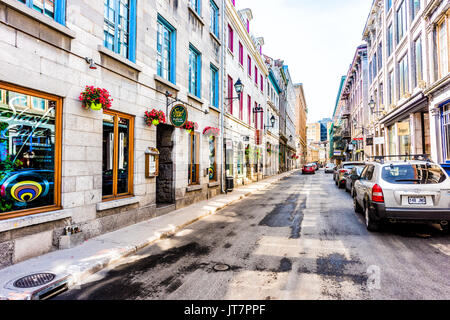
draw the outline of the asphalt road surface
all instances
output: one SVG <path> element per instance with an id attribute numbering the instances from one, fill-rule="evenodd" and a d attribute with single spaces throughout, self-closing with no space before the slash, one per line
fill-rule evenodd
<path id="1" fill-rule="evenodd" d="M 326 175 L 321 171 L 315 175 L 304 176 L 297 173 L 265 190 L 189 226 L 172 237 L 158 242 L 121 262 L 92 276 L 83 285 L 54 298 L 68 300 L 78 299 L 85 300 L 222 300 L 375 299 L 450 299 L 450 236 L 443 233 L 438 225 L 391 225 L 379 234 L 366 231 L 363 216 L 354 212 L 351 196 L 343 190 L 337 189 L 331 175 Z"/>

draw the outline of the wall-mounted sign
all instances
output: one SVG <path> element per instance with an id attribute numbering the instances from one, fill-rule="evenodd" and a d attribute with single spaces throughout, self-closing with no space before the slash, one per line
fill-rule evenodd
<path id="1" fill-rule="evenodd" d="M 155 148 L 148 148 L 146 152 L 145 153 L 145 172 L 146 178 L 151 178 L 159 176 L 159 158 L 160 152 Z"/>
<path id="2" fill-rule="evenodd" d="M 170 113 L 169 118 L 173 126 L 180 128 L 188 121 L 188 113 L 187 109 L 184 105 L 178 104 L 180 105 L 175 105 L 172 109 Z"/>
<path id="3" fill-rule="evenodd" d="M 372 139 L 374 140 L 373 141 L 375 145 L 384 144 L 384 137 L 376 137 Z"/>

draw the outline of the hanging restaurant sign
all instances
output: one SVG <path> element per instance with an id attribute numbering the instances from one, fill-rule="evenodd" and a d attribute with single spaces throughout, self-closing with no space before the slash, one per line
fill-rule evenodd
<path id="1" fill-rule="evenodd" d="M 170 121 L 172 125 L 178 128 L 179 128 L 183 127 L 186 123 L 188 119 L 188 113 L 187 109 L 184 105 L 178 104 L 180 105 L 175 105 L 172 109 L 169 116 Z"/>

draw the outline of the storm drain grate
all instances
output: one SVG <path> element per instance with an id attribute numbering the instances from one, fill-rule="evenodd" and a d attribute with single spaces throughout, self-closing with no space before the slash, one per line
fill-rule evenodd
<path id="1" fill-rule="evenodd" d="M 51 273 L 38 273 L 30 275 L 21 278 L 17 280 L 13 283 L 13 286 L 17 288 L 31 288 L 41 286 L 46 284 L 50 282 L 55 279 L 56 275 Z"/>

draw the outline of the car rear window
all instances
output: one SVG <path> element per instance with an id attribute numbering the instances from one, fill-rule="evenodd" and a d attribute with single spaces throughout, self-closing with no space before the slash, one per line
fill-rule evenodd
<path id="1" fill-rule="evenodd" d="M 439 166 L 430 164 L 403 164 L 401 165 L 394 165 L 383 167 L 382 172 L 382 179 L 389 183 L 398 184 L 435 184 L 442 183 L 446 178 L 445 174 Z"/>
<path id="2" fill-rule="evenodd" d="M 345 164 L 344 163 L 343 168 L 348 169 L 353 169 L 355 167 L 360 166 L 364 167 L 364 165 L 363 164 L 359 164 L 356 163 L 352 164 Z"/>

